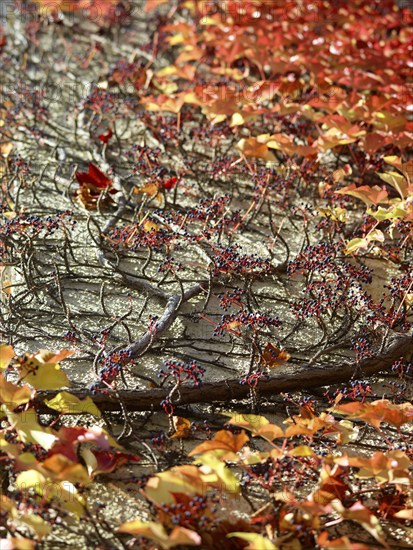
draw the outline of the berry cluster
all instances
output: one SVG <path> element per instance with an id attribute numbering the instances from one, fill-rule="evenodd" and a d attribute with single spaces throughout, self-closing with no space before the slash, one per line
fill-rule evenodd
<path id="1" fill-rule="evenodd" d="M 78 110 L 81 111 L 91 111 L 107 119 L 115 119 L 127 115 L 131 110 L 135 110 L 137 100 L 135 95 L 121 96 L 116 93 L 108 91 L 95 87 L 88 95 L 83 98 L 79 105 Z M 134 116 L 139 117 L 138 112 Z"/>
<path id="2" fill-rule="evenodd" d="M 242 300 L 245 293 L 243 289 L 238 288 L 231 292 L 229 291 L 219 296 L 220 303 L 220 307 L 226 311 L 233 305 L 235 305 L 239 307 L 243 307 L 243 302 Z"/>
<path id="3" fill-rule="evenodd" d="M 154 446 L 160 450 L 164 449 L 165 445 L 169 442 L 167 436 L 165 432 L 159 432 L 151 438 L 151 441 Z"/>
<path id="4" fill-rule="evenodd" d="M 184 265 L 180 262 L 175 261 L 171 256 L 166 256 L 163 261 L 159 266 L 158 268 L 158 272 L 162 273 L 169 272 L 173 274 L 177 272 L 185 270 L 185 269 Z"/>
<path id="5" fill-rule="evenodd" d="M 247 385 L 251 388 L 256 388 L 260 379 L 266 378 L 267 379 L 269 378 L 269 374 L 261 371 L 252 371 L 252 372 L 246 375 L 240 379 L 239 384 L 243 385 Z"/>
<path id="6" fill-rule="evenodd" d="M 362 284 L 368 284 L 372 282 L 372 269 L 363 265 L 355 265 L 339 257 L 338 253 L 342 250 L 342 243 L 331 244 L 323 242 L 316 245 L 308 246 L 292 261 L 288 264 L 287 269 L 289 276 L 300 273 L 306 273 L 310 281 L 303 290 L 304 294 L 308 294 L 311 298 L 307 298 L 291 304 L 291 308 L 295 316 L 300 319 L 311 317 L 320 317 L 325 314 L 340 307 L 362 310 L 368 315 L 368 310 L 373 311 L 376 319 L 379 308 L 363 289 Z"/>
<path id="7" fill-rule="evenodd" d="M 148 232 L 141 225 L 125 225 L 110 232 L 108 238 L 113 246 L 118 249 L 121 249 L 126 247 L 135 252 L 137 252 L 141 249 L 148 249 L 157 252 L 162 252 L 166 249 L 170 248 L 174 241 L 175 235 L 162 228 L 156 228 L 152 227 Z"/>
<path id="8" fill-rule="evenodd" d="M 212 432 L 211 428 L 207 420 L 203 420 L 202 424 L 195 422 L 191 422 L 190 428 L 191 432 L 205 432 L 209 438 L 212 433 Z"/>
<path id="9" fill-rule="evenodd" d="M 152 148 L 146 145 L 144 146 L 134 145 L 131 151 L 127 151 L 127 158 L 133 159 L 134 165 L 132 171 L 133 175 L 137 173 L 147 177 L 153 177 L 161 168 L 161 148 Z"/>
<path id="10" fill-rule="evenodd" d="M 356 361 L 359 362 L 363 360 L 373 356 L 374 352 L 373 353 L 372 345 L 367 336 L 360 335 L 362 336 L 356 336 L 351 339 L 351 348 L 355 351 L 356 355 Z"/>
<path id="11" fill-rule="evenodd" d="M 261 276 L 270 274 L 272 270 L 270 260 L 269 258 L 262 258 L 255 254 L 240 254 L 238 251 L 241 247 L 237 245 L 220 248 L 212 258 L 214 266 L 213 272 L 214 276 L 218 276 L 221 273 L 226 273 L 238 276 L 245 275 L 250 275 Z"/>
<path id="12" fill-rule="evenodd" d="M 63 339 L 74 345 L 78 343 L 80 341 L 80 337 L 75 331 L 71 330 L 67 330 L 63 335 Z"/>
<path id="13" fill-rule="evenodd" d="M 182 527 L 196 529 L 197 531 L 211 528 L 215 521 L 212 515 L 216 510 L 215 507 L 210 508 L 210 504 L 206 496 L 196 495 L 192 497 L 180 494 L 176 496 L 178 502 L 171 504 L 161 504 L 158 509 L 157 512 L 162 522 L 168 524 L 172 527 L 178 525 Z"/>
<path id="14" fill-rule="evenodd" d="M 207 167 L 208 172 L 214 180 L 218 180 L 234 173 L 236 168 L 235 166 L 236 158 L 237 157 L 230 156 L 222 158 L 218 157 Z"/>
<path id="15" fill-rule="evenodd" d="M 413 364 L 403 359 L 399 359 L 399 360 L 394 362 L 392 366 L 392 371 L 398 374 L 401 379 L 405 376 L 411 376 L 411 375 L 413 371 Z"/>
<path id="16" fill-rule="evenodd" d="M 162 400 L 160 404 L 165 413 L 166 414 L 170 417 L 173 415 L 174 411 L 174 407 L 170 398 L 168 397 L 167 397 L 163 400 Z"/>
<path id="17" fill-rule="evenodd" d="M 158 377 L 165 379 L 171 376 L 175 379 L 176 382 L 180 384 L 187 381 L 191 381 L 195 387 L 201 386 L 203 376 L 205 372 L 205 368 L 202 367 L 194 360 L 188 364 L 181 361 L 169 360 L 164 360 L 165 369 L 160 370 Z"/>
<path id="18" fill-rule="evenodd" d="M 335 243 L 321 242 L 314 245 L 307 245 L 301 253 L 292 261 L 287 266 L 287 272 L 289 276 L 300 273 L 306 273 L 314 271 L 326 272 L 329 271 L 335 272 L 336 268 L 335 258 L 339 250 L 343 248 L 342 243 Z"/>
<path id="19" fill-rule="evenodd" d="M 25 214 L 21 214 L 11 219 L 3 219 L 0 223 L 0 234 L 2 238 L 0 240 L 0 255 L 6 254 L 8 246 L 6 239 L 10 237 L 14 237 L 18 234 L 24 234 L 30 237 L 38 237 L 43 230 L 46 237 L 53 234 L 62 227 L 73 229 L 76 222 L 72 217 L 73 213 L 70 211 L 66 211 L 57 214 L 55 217 L 47 216 L 45 219 L 33 214 L 29 215 Z M 14 244 L 10 243 L 11 247 Z"/>
<path id="20" fill-rule="evenodd" d="M 132 362 L 131 357 L 131 352 L 123 350 L 122 351 L 118 351 L 101 358 L 98 364 L 100 368 L 99 372 L 99 376 L 101 381 L 107 384 L 111 384 L 115 380 L 126 364 L 130 364 Z"/>
<path id="21" fill-rule="evenodd" d="M 352 380 L 349 387 L 343 388 L 340 393 L 347 399 L 356 400 L 360 398 L 363 404 L 365 400 L 368 395 L 374 396 L 373 390 L 369 382 L 365 381 L 356 380 Z"/>

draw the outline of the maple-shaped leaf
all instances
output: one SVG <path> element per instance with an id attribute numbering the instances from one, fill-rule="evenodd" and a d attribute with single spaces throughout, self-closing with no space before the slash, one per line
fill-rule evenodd
<path id="1" fill-rule="evenodd" d="M 377 229 L 375 229 L 369 233 L 366 237 L 362 238 L 355 238 L 349 241 L 346 245 L 345 254 L 351 254 L 356 252 L 360 249 L 367 249 L 371 242 L 376 241 L 383 243 L 385 239 L 383 232 Z"/>
<path id="2" fill-rule="evenodd" d="M 271 368 L 273 368 L 284 365 L 291 357 L 289 353 L 285 350 L 280 348 L 269 342 L 264 349 L 261 359 L 264 366 Z"/>
<path id="3" fill-rule="evenodd" d="M 56 453 L 44 460 L 41 465 L 41 470 L 58 480 L 67 480 L 74 484 L 79 484 L 86 485 L 90 483 L 90 478 L 84 466 L 77 461 L 73 462 L 64 455 Z"/>
<path id="4" fill-rule="evenodd" d="M 118 17 L 116 12 L 116 8 L 119 3 L 119 0 L 35 0 L 39 7 L 39 10 L 42 15 L 52 15 L 59 11 L 65 13 L 74 13 L 78 12 L 87 15 L 92 21 L 100 25 L 102 25 L 115 22 Z"/>
<path id="5" fill-rule="evenodd" d="M 175 432 L 171 437 L 171 439 L 183 439 L 188 438 L 191 432 L 190 425 L 191 427 L 191 421 L 185 418 L 177 416 L 173 416 L 172 419 Z"/>
<path id="6" fill-rule="evenodd" d="M 393 171 L 389 171 L 387 172 L 378 174 L 381 179 L 393 187 L 399 194 L 402 199 L 404 199 L 408 197 L 412 190 L 412 187 L 409 182 L 403 175 Z"/>
<path id="7" fill-rule="evenodd" d="M 78 447 L 82 444 L 88 443 L 100 450 L 108 451 L 113 448 L 122 450 L 122 447 L 108 434 L 101 427 L 95 426 L 88 428 L 79 426 L 69 427 L 60 427 L 57 433 L 57 440 L 49 452 L 49 455 L 58 454 L 64 455 L 69 459 L 73 461 L 78 461 Z"/>
<path id="8" fill-rule="evenodd" d="M 169 470 L 157 474 L 151 477 L 146 484 L 143 492 L 147 498 L 156 503 L 176 503 L 174 495 L 181 493 L 188 495 L 203 494 L 205 487 L 202 474 L 199 468 L 193 465 L 184 465 L 186 466 L 174 467 Z"/>
<path id="9" fill-rule="evenodd" d="M 413 161 L 411 160 L 404 162 L 397 156 L 386 156 L 382 158 L 386 163 L 396 168 L 400 171 L 408 182 L 413 182 Z"/>
<path id="10" fill-rule="evenodd" d="M 176 546 L 199 546 L 202 540 L 200 535 L 194 531 L 183 527 L 174 527 L 174 528 L 169 535 L 161 523 L 153 522 L 147 522 L 137 519 L 122 524 L 117 530 L 117 532 L 131 534 L 135 536 L 142 536 L 156 543 L 157 547 L 163 549 L 167 550 Z"/>
<path id="11" fill-rule="evenodd" d="M 15 355 L 15 353 L 12 346 L 4 344 L 0 344 L 0 370 L 5 370 L 8 366 L 11 360 Z"/>
<path id="12" fill-rule="evenodd" d="M 84 467 L 80 464 L 75 464 L 62 455 L 57 455 L 46 459 L 38 468 L 38 470 L 31 469 L 20 473 L 16 480 L 16 485 L 22 490 L 32 489 L 47 502 L 53 501 L 58 502 L 66 510 L 80 516 L 84 511 L 84 498 L 78 490 L 76 485 L 80 484 L 85 486 L 90 484 L 90 479 Z"/>
<path id="13" fill-rule="evenodd" d="M 93 163 L 89 163 L 88 172 L 76 172 L 75 176 L 81 187 L 76 191 L 75 196 L 87 209 L 96 209 L 98 201 L 102 197 L 104 197 L 102 201 L 103 203 L 112 201 L 110 194 L 111 195 L 117 192 L 113 187 L 112 180 L 97 167 Z"/>
<path id="14" fill-rule="evenodd" d="M 171 176 L 164 181 L 163 184 L 164 189 L 169 190 L 173 189 L 175 186 L 178 180 L 179 179 L 175 176 Z"/>
<path id="15" fill-rule="evenodd" d="M 57 437 L 51 429 L 40 425 L 38 421 L 36 413 L 33 408 L 19 413 L 9 412 L 7 415 L 9 422 L 17 432 L 19 440 L 24 443 L 33 443 L 39 445 L 48 451 L 53 446 L 57 440 Z"/>
<path id="16" fill-rule="evenodd" d="M 253 137 L 243 138 L 237 143 L 237 147 L 244 156 L 248 158 L 260 158 L 268 162 L 274 162 L 277 160 L 275 156 L 269 149 L 267 144 L 259 141 L 258 139 Z"/>
<path id="17" fill-rule="evenodd" d="M 413 521 L 413 508 L 409 508 L 411 509 L 404 509 L 397 512 L 393 514 L 393 517 L 403 520 L 410 521 L 410 522 Z"/>
<path id="18" fill-rule="evenodd" d="M 345 469 L 338 465 L 332 467 L 328 464 L 324 464 L 321 469 L 320 476 L 320 480 L 316 489 L 314 490 L 311 498 L 316 502 L 325 505 L 336 499 L 342 500 L 347 492 L 351 492 L 351 489 L 348 484 L 343 481 L 343 474 L 345 473 Z"/>
<path id="19" fill-rule="evenodd" d="M 227 416 L 232 416 L 228 423 L 235 426 L 243 428 L 251 432 L 253 436 L 261 437 L 266 440 L 272 442 L 274 439 L 284 437 L 284 433 L 281 427 L 270 423 L 265 417 L 251 414 L 243 414 L 235 415 L 224 413 Z"/>
<path id="20" fill-rule="evenodd" d="M 383 399 L 374 401 L 370 403 L 353 402 L 341 405 L 337 405 L 330 410 L 344 414 L 350 418 L 363 420 L 379 430 L 381 423 L 387 423 L 395 426 L 399 428 L 404 424 L 413 420 L 413 407 L 412 403 L 392 404 L 389 400 Z"/>
<path id="21" fill-rule="evenodd" d="M 98 135 L 98 139 L 104 143 L 107 144 L 113 135 L 113 133 L 112 129 L 110 129 L 106 132 Z"/>
<path id="22" fill-rule="evenodd" d="M 67 350 L 63 350 L 58 354 L 44 350 L 42 350 L 35 354 L 26 354 L 19 362 L 20 378 L 37 389 L 48 390 L 52 390 L 70 386 L 69 380 L 66 374 L 61 368 L 57 360 L 62 360 L 74 352 Z"/>
<path id="23" fill-rule="evenodd" d="M 15 384 L 7 380 L 6 379 L 3 373 L 0 374 L 0 403 L 5 405 L 11 412 L 18 406 L 29 402 L 32 396 L 32 391 L 29 386 L 25 385 L 21 386 Z"/>
<path id="24" fill-rule="evenodd" d="M 231 469 L 227 467 L 226 462 L 211 452 L 207 452 L 195 459 L 195 464 L 199 465 L 200 472 L 203 476 L 204 482 L 208 481 L 211 485 L 211 487 L 223 490 L 230 495 L 238 495 L 240 492 L 240 483 L 238 479 L 231 470 Z"/>
<path id="25" fill-rule="evenodd" d="M 148 13 L 158 8 L 158 7 L 168 3 L 169 0 L 146 0 L 146 1 L 144 9 L 145 13 Z"/>
<path id="26" fill-rule="evenodd" d="M 387 546 L 384 539 L 384 533 L 377 516 L 360 502 L 357 502 L 349 508 L 344 507 L 340 500 L 336 499 L 331 504 L 335 511 L 345 520 L 350 520 L 358 523 L 381 544 L 386 547 Z"/>
<path id="27" fill-rule="evenodd" d="M 221 430 L 217 432 L 212 440 L 205 441 L 193 449 L 187 456 L 192 456 L 218 449 L 228 451 L 235 453 L 240 450 L 249 439 L 249 438 L 243 430 L 240 434 L 233 434 L 227 430 Z"/>
<path id="28" fill-rule="evenodd" d="M 333 459 L 335 463 L 348 467 L 349 466 L 359 468 L 356 477 L 360 479 L 369 479 L 374 478 L 380 483 L 388 482 L 409 485 L 409 470 L 411 466 L 411 462 L 404 452 L 395 450 L 385 453 L 377 450 L 371 457 L 353 456 L 344 455 Z"/>
<path id="29" fill-rule="evenodd" d="M 58 411 L 62 414 L 91 414 L 100 418 L 101 413 L 89 396 L 81 400 L 75 396 L 67 392 L 60 392 L 52 399 L 43 401 L 50 408 Z"/>
<path id="30" fill-rule="evenodd" d="M 80 184 L 88 184 L 92 185 L 98 189 L 102 190 L 112 186 L 112 180 L 106 175 L 96 166 L 92 163 L 89 163 L 88 168 L 88 172 L 76 172 L 75 176 L 77 180 Z"/>
<path id="31" fill-rule="evenodd" d="M 257 533 L 237 532 L 234 532 L 227 534 L 227 538 L 231 538 L 235 537 L 247 541 L 249 544 L 245 548 L 245 550 L 278 550 L 279 548 L 267 538 Z"/>
<path id="32" fill-rule="evenodd" d="M 105 451 L 93 449 L 86 447 L 81 447 L 80 454 L 88 469 L 89 475 L 94 477 L 100 474 L 106 474 L 112 472 L 121 466 L 130 462 L 137 462 L 141 459 L 138 456 L 116 451 Z"/>
<path id="33" fill-rule="evenodd" d="M 368 206 L 388 203 L 388 195 L 386 190 L 376 185 L 371 187 L 367 185 L 358 187 L 354 184 L 350 185 L 334 192 L 337 194 L 350 195 L 360 199 Z"/>

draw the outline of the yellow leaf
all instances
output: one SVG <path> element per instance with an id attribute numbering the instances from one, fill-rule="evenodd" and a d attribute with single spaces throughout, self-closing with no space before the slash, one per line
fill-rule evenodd
<path id="1" fill-rule="evenodd" d="M 278 547 L 275 545 L 268 539 L 256 533 L 236 532 L 225 535 L 229 538 L 237 537 L 250 543 L 246 548 L 246 550 L 278 550 Z"/>
<path id="2" fill-rule="evenodd" d="M 13 148 L 13 144 L 10 142 L 4 144 L 0 144 L 0 154 L 5 158 L 7 158 L 11 152 Z"/>
<path id="3" fill-rule="evenodd" d="M 157 474 L 149 479 L 145 487 L 144 492 L 147 497 L 154 502 L 161 503 L 175 503 L 173 493 L 184 493 L 188 495 L 193 495 L 197 493 L 201 493 L 205 488 L 199 469 L 194 466 L 188 466 L 185 468 L 176 468 Z"/>
<path id="4" fill-rule="evenodd" d="M 12 346 L 4 344 L 0 344 L 0 370 L 2 370 L 6 369 L 9 364 L 11 360 L 15 355 L 15 353 L 12 347 Z"/>
<path id="5" fill-rule="evenodd" d="M 345 254 L 350 254 L 356 252 L 360 249 L 367 249 L 367 248 L 369 244 L 369 240 L 366 238 L 354 238 L 347 243 L 345 250 Z"/>
<path id="6" fill-rule="evenodd" d="M 19 522 L 20 521 L 32 529 L 40 539 L 41 538 L 51 533 L 52 528 L 49 524 L 38 515 L 33 514 L 29 514 L 23 516 L 19 518 Z"/>
<path id="7" fill-rule="evenodd" d="M 151 221 L 146 221 L 143 225 L 143 228 L 146 232 L 155 231 L 157 230 L 161 227 L 155 223 Z"/>
<path id="8" fill-rule="evenodd" d="M 54 364 L 55 363 L 43 363 L 35 360 L 22 364 L 21 369 L 22 379 L 30 384 L 36 389 L 49 390 L 54 390 L 70 386 L 69 379 L 58 363 Z"/>
<path id="9" fill-rule="evenodd" d="M 83 413 L 91 414 L 97 417 L 101 417 L 101 413 L 90 397 L 86 397 L 85 399 L 81 400 L 75 396 L 67 392 L 64 391 L 57 394 L 53 399 L 45 400 L 45 404 L 50 408 L 58 411 L 64 414 L 85 414 Z"/>
<path id="10" fill-rule="evenodd" d="M 267 143 L 261 143 L 257 138 L 251 137 L 249 138 L 243 138 L 237 143 L 236 147 L 248 158 L 260 158 L 266 161 L 270 162 L 274 162 L 277 160 L 275 156 L 269 149 Z"/>
<path id="11" fill-rule="evenodd" d="M 41 473 L 36 470 L 27 470 L 23 472 L 19 473 L 16 479 L 16 485 L 18 489 L 23 491 L 31 488 L 35 488 L 36 492 L 41 489 L 46 481 L 46 479 Z"/>
<path id="12" fill-rule="evenodd" d="M 241 125 L 245 123 L 245 120 L 241 113 L 234 113 L 231 118 L 230 127 L 240 126 Z"/>
<path id="13" fill-rule="evenodd" d="M 316 456 L 314 452 L 311 448 L 311 447 L 305 445 L 301 445 L 296 447 L 289 453 L 291 456 L 308 457 L 312 457 Z"/>
<path id="14" fill-rule="evenodd" d="M 161 523 L 153 522 L 146 522 L 139 519 L 124 523 L 117 529 L 117 532 L 129 533 L 130 534 L 143 536 L 162 543 L 166 541 L 168 537 L 165 529 Z"/>
<path id="15" fill-rule="evenodd" d="M 225 413 L 221 413 L 225 416 L 229 416 L 231 417 L 227 424 L 229 424 L 247 429 L 248 430 L 255 432 L 260 429 L 260 428 L 269 424 L 268 419 L 263 416 L 256 415 L 250 414 L 241 414 Z"/>
<path id="16" fill-rule="evenodd" d="M 169 536 L 162 524 L 154 522 L 145 522 L 138 519 L 122 524 L 117 530 L 117 531 L 145 537 L 153 541 L 164 549 L 168 549 L 178 545 L 181 546 L 197 546 L 201 544 L 201 538 L 199 534 L 189 529 L 182 527 L 175 527 L 172 531 Z"/>
<path id="17" fill-rule="evenodd" d="M 62 454 L 56 453 L 45 460 L 42 464 L 42 471 L 54 479 L 60 481 L 68 481 L 76 486 L 76 484 L 87 485 L 90 481 L 90 477 L 87 472 L 85 467 L 82 464 L 74 462 Z"/>
<path id="18" fill-rule="evenodd" d="M 0 403 L 4 403 L 11 412 L 17 407 L 30 401 L 32 392 L 30 388 L 26 385 L 20 386 L 14 384 L 6 380 L 3 374 L 0 374 Z"/>
<path id="19" fill-rule="evenodd" d="M 394 515 L 394 517 L 396 517 L 400 519 L 411 521 L 413 521 L 413 509 L 406 509 L 398 511 Z"/>
<path id="20" fill-rule="evenodd" d="M 404 176 L 398 173 L 393 171 L 382 173 L 378 173 L 379 177 L 394 188 L 395 188 L 403 200 L 408 197 L 409 191 L 409 186 L 408 182 Z"/>
<path id="21" fill-rule="evenodd" d="M 4 279 L 1 284 L 2 288 L 1 289 L 4 294 L 9 295 L 11 294 L 11 288 L 12 282 L 8 279 Z M 0 350 L 0 354 L 1 356 L 1 352 Z"/>
<path id="22" fill-rule="evenodd" d="M 5 540 L 7 540 L 7 544 L 12 544 L 6 548 L 12 548 L 12 550 L 35 550 L 37 545 L 35 541 L 27 538 L 18 537 L 10 537 Z"/>
<path id="23" fill-rule="evenodd" d="M 346 222 L 347 212 L 344 208 L 338 207 L 330 208 L 332 207 L 327 207 L 325 208 L 320 208 L 318 209 L 318 213 L 320 216 L 328 218 L 332 220 L 333 221 L 335 221 Z"/>
<path id="24" fill-rule="evenodd" d="M 45 450 L 49 450 L 54 444 L 57 439 L 57 437 L 53 434 L 51 429 L 40 425 L 37 421 L 36 412 L 32 409 L 18 413 L 9 413 L 8 418 L 11 425 L 15 428 L 20 440 L 24 443 L 33 443 L 41 445 Z"/>
<path id="25" fill-rule="evenodd" d="M 226 493 L 234 494 L 239 494 L 240 490 L 240 486 L 239 481 L 228 467 L 225 462 L 211 453 L 207 453 L 195 460 L 195 464 L 201 464 L 200 469 L 202 473 L 207 474 L 214 473 L 218 478 L 218 483 L 213 481 L 211 485 L 223 488 Z"/>

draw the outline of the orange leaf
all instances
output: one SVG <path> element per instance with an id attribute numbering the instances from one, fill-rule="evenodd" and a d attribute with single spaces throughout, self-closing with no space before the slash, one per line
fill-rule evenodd
<path id="1" fill-rule="evenodd" d="M 272 368 L 284 365 L 291 357 L 289 353 L 285 350 L 279 348 L 271 343 L 267 343 L 262 355 L 261 359 L 264 366 Z"/>
<path id="2" fill-rule="evenodd" d="M 233 434 L 227 430 L 219 430 L 216 434 L 213 440 L 203 442 L 192 450 L 187 456 L 193 456 L 217 449 L 235 452 L 239 451 L 249 439 L 249 438 L 244 431 L 237 435 Z"/>
<path id="3" fill-rule="evenodd" d="M 171 437 L 171 439 L 183 439 L 188 438 L 191 432 L 190 426 L 191 424 L 190 420 L 182 417 L 177 416 L 173 416 L 172 419 L 175 432 Z"/>
<path id="4" fill-rule="evenodd" d="M 337 194 L 350 195 L 360 199 L 369 206 L 371 205 L 384 204 L 388 203 L 388 195 L 386 190 L 376 185 L 371 187 L 366 185 L 358 187 L 354 184 L 352 184 L 337 191 L 336 192 Z"/>

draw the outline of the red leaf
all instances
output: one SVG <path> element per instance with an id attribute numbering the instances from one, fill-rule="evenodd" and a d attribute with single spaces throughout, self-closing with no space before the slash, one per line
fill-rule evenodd
<path id="1" fill-rule="evenodd" d="M 176 176 L 172 176 L 165 181 L 163 185 L 166 190 L 170 190 L 175 187 L 176 183 L 177 183 L 178 179 Z"/>
<path id="2" fill-rule="evenodd" d="M 104 143 L 108 143 L 108 142 L 113 135 L 113 133 L 112 129 L 109 129 L 107 132 L 103 133 L 98 136 L 98 139 Z"/>
<path id="3" fill-rule="evenodd" d="M 104 189 L 112 186 L 112 180 L 105 175 L 101 170 L 92 163 L 89 163 L 88 172 L 76 172 L 75 176 L 77 180 L 80 184 L 90 184 L 99 189 Z"/>

